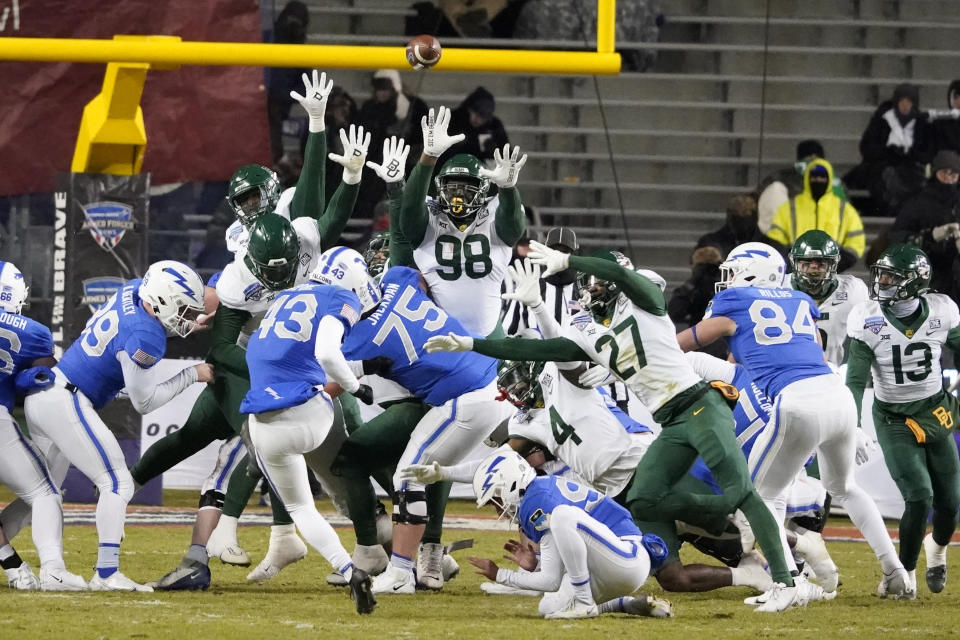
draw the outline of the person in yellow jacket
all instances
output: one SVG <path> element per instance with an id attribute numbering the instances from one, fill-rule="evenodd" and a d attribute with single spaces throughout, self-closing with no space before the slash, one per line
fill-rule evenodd
<path id="1" fill-rule="evenodd" d="M 852 205 L 836 195 L 831 187 L 834 177 L 833 167 L 828 161 L 818 158 L 809 163 L 804 173 L 802 192 L 779 207 L 774 215 L 768 237 L 790 247 L 798 237 L 811 229 L 821 229 L 835 239 L 842 250 L 838 271 L 842 271 L 853 265 L 865 252 L 865 239 L 862 221 L 858 212 Z"/>

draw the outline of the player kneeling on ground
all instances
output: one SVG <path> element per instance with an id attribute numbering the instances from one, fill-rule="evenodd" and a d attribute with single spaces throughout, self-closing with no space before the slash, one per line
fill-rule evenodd
<path id="1" fill-rule="evenodd" d="M 473 483 L 479 507 L 491 501 L 517 521 L 526 537 L 541 546 L 540 570 L 528 573 L 501 569 L 491 560 L 471 557 L 470 562 L 479 569 L 478 573 L 499 583 L 530 590 L 549 592 L 540 602 L 539 613 L 549 619 L 570 619 L 596 617 L 601 612 L 624 611 L 624 599 L 643 585 L 651 570 L 655 570 L 666 556 L 666 547 L 658 536 L 641 534 L 628 511 L 604 495 L 565 479 L 554 476 L 537 477 L 535 470 L 517 453 L 498 451 L 485 459 L 478 468 Z"/>

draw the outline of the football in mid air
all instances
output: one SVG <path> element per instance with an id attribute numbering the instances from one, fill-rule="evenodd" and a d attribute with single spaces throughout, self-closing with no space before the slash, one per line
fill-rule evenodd
<path id="1" fill-rule="evenodd" d="M 441 45 L 437 39 L 430 35 L 419 35 L 410 40 L 407 44 L 406 49 L 406 57 L 408 62 L 414 70 L 419 70 L 429 68 L 433 66 L 440 60 L 442 53 Z"/>

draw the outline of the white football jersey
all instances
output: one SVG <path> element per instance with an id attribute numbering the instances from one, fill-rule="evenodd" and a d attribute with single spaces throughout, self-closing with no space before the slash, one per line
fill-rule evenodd
<path id="1" fill-rule="evenodd" d="M 586 323 L 576 322 L 563 330 L 563 335 L 577 343 L 593 361 L 606 367 L 635 394 L 651 413 L 655 413 L 662 405 L 681 392 L 700 382 L 700 378 L 687 361 L 677 342 L 675 327 L 668 315 L 658 316 L 647 312 L 634 305 L 625 294 L 620 294 L 610 326 L 606 327 L 595 322 Z"/>
<path id="2" fill-rule="evenodd" d="M 884 315 L 878 302 L 870 300 L 855 307 L 848 317 L 848 335 L 867 344 L 875 353 L 872 369 L 875 397 L 886 403 L 903 403 L 926 399 L 942 390 L 941 352 L 949 331 L 960 324 L 960 312 L 955 302 L 943 294 L 929 293 L 922 296 L 928 312 L 912 330 L 895 325 Z"/>
<path id="3" fill-rule="evenodd" d="M 248 244 L 249 238 L 249 232 L 239 220 L 235 220 L 227 229 L 225 233 L 227 250 L 232 253 L 243 252 Z M 295 191 L 295 187 L 290 187 L 282 192 L 279 198 L 274 214 L 280 215 L 290 221 L 290 205 Z"/>
<path id="4" fill-rule="evenodd" d="M 566 380 L 553 362 L 547 362 L 538 379 L 543 392 L 545 408 L 521 412 L 509 420 L 508 431 L 509 437 L 522 437 L 541 444 L 556 458 L 566 463 L 579 476 L 597 490 L 610 496 L 617 496 L 629 483 L 640 460 L 653 438 L 652 434 L 629 434 L 615 416 L 608 410 L 601 394 L 596 389 L 582 389 Z"/>
<path id="5" fill-rule="evenodd" d="M 427 227 L 423 240 L 414 252 L 414 260 L 427 283 L 431 295 L 438 305 L 459 321 L 473 334 L 483 337 L 494 331 L 499 321 L 501 306 L 501 287 L 512 252 L 512 247 L 499 238 L 494 226 L 495 215 L 499 202 L 499 197 L 489 199 L 471 225 L 461 231 L 445 214 L 429 215 Z"/>
<path id="6" fill-rule="evenodd" d="M 837 276 L 838 282 L 837 288 L 822 302 L 818 306 L 820 317 L 816 324 L 819 331 L 827 361 L 834 365 L 839 366 L 845 361 L 845 352 L 844 345 L 847 334 L 847 319 L 853 308 L 869 299 L 869 291 L 866 284 L 860 279 L 855 276 L 842 274 Z M 792 287 L 791 279 L 787 279 L 787 285 Z"/>

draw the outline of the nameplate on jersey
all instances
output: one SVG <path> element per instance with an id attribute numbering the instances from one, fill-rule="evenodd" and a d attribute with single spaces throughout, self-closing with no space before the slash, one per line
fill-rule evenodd
<path id="1" fill-rule="evenodd" d="M 886 320 L 881 316 L 876 316 L 874 317 L 869 317 L 865 319 L 863 328 L 871 331 L 875 334 L 879 334 L 883 327 L 887 325 Z"/>

